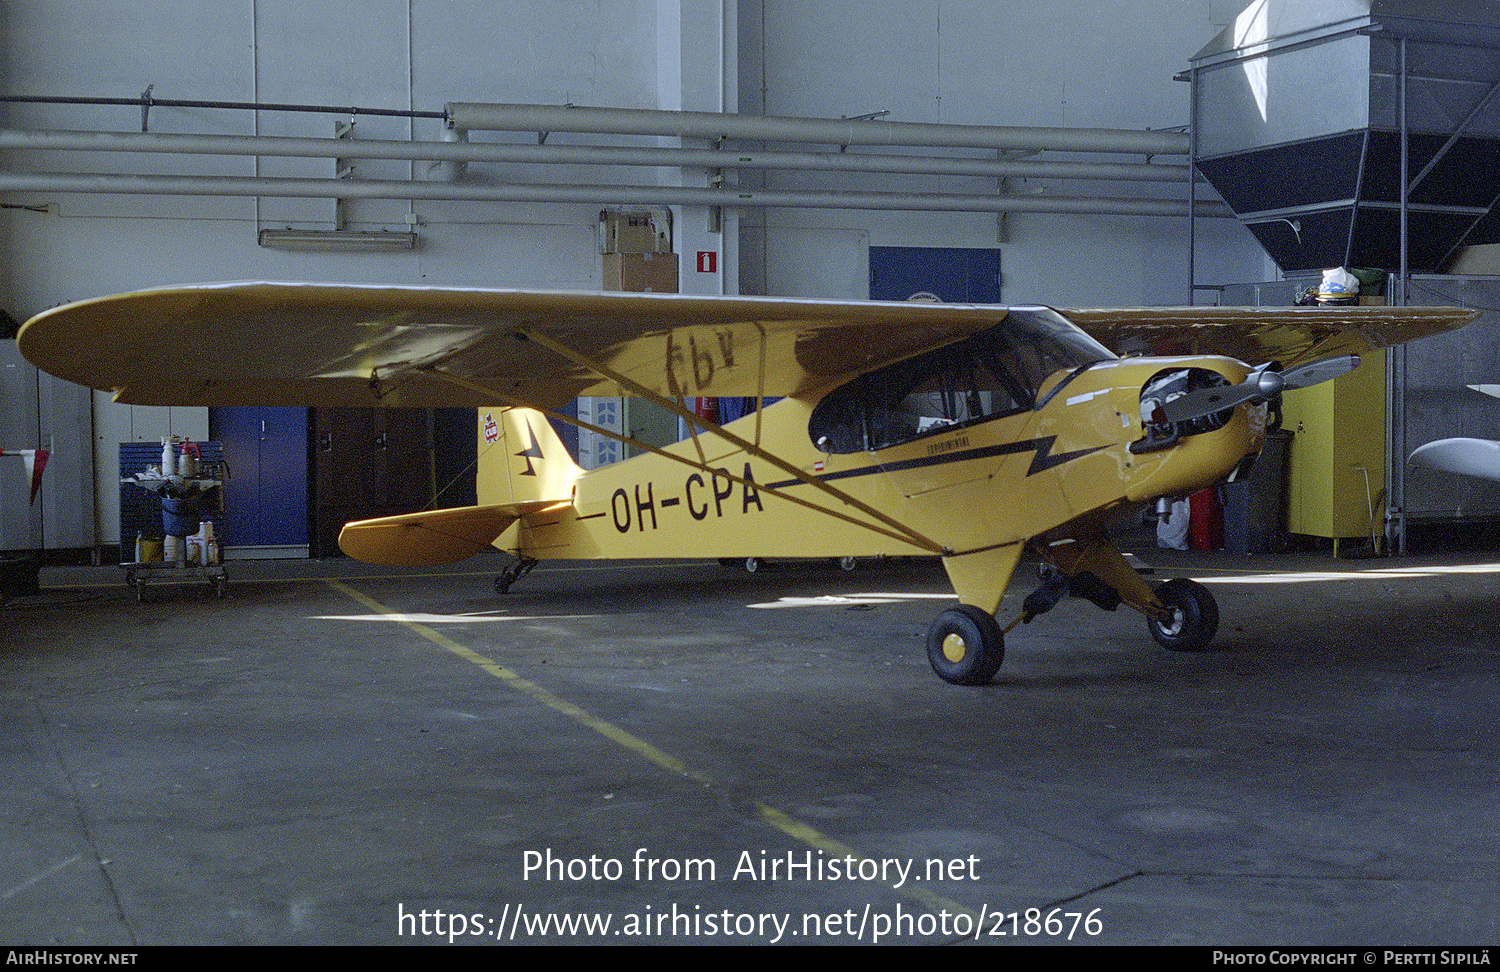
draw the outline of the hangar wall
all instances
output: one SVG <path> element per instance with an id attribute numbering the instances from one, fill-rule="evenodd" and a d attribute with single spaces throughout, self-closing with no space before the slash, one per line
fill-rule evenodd
<path id="1" fill-rule="evenodd" d="M 5 95 L 180 99 L 434 111 L 453 101 L 554 104 L 829 117 L 888 111 L 891 120 L 963 124 L 1168 128 L 1188 122 L 1188 90 L 1171 77 L 1238 12 L 1238 0 L 1109 0 L 1092 6 L 1049 0 L 1019 6 L 975 0 L 823 0 L 755 0 L 489 4 L 471 0 L 377 0 L 309 5 L 288 0 L 30 2 L 0 6 L 0 88 Z M 63 301 L 163 284 L 249 278 L 598 289 L 602 279 L 596 232 L 599 209 L 629 198 L 575 204 L 353 199 L 346 204 L 349 229 L 417 230 L 419 246 L 397 253 L 287 252 L 256 245 L 261 228 L 328 228 L 336 217 L 331 199 L 7 192 L 0 210 L 0 304 L 19 320 Z M 886 212 L 681 206 L 673 212 L 677 252 L 718 251 L 715 273 L 684 272 L 681 290 L 829 297 L 867 295 L 869 246 L 1000 248 L 1003 302 L 1097 305 L 1188 301 L 1186 220 L 1151 217 Z M 353 121 L 355 139 L 440 140 L 442 120 L 398 115 L 8 102 L 0 107 L 6 129 L 173 133 L 331 137 L 337 124 Z M 95 521 L 96 542 L 115 537 L 113 442 L 180 431 L 206 435 L 201 414 L 131 409 L 96 399 L 93 424 L 98 467 Z M 219 156 L 207 159 L 121 154 L 103 159 L 115 172 L 330 178 L 333 160 Z M 598 167 L 470 164 L 466 178 L 480 183 L 529 182 L 708 184 L 706 170 L 635 169 L 628 180 Z M 1230 220 L 1199 220 L 1197 255 L 1199 279 L 1247 279 L 1272 275 L 1251 235 Z M 94 171 L 101 158 L 7 151 L 5 171 Z M 429 162 L 359 160 L 357 179 L 425 179 Z M 1072 183 L 1014 180 L 1008 192 L 1078 194 Z M 922 192 L 930 177 L 890 176 L 889 188 Z M 704 146 L 690 139 L 626 138 L 619 144 Z M 742 174 L 739 178 L 775 188 L 793 176 Z M 803 177 L 801 185 L 836 185 L 838 175 Z M 1121 188 L 1106 183 L 1082 191 L 1109 196 Z M 548 145 L 587 141 L 557 132 Z M 1147 190 L 1181 197 L 1180 185 Z M 995 179 L 976 179 L 983 191 L 995 192 Z"/>
<path id="2" fill-rule="evenodd" d="M 1187 126 L 1187 85 L 1172 79 L 1185 65 L 1183 53 L 1238 14 L 1242 0 L 1106 0 L 1093 4 L 1054 2 L 1011 4 L 972 2 L 863 3 L 858 0 L 830 0 L 809 6 L 792 0 L 751 0 L 741 4 L 740 111 L 751 114 L 838 117 L 889 110 L 887 118 L 957 124 L 1158 129 Z M 837 255 L 856 259 L 867 245 L 1002 247 L 1003 302 L 1086 306 L 1188 303 L 1187 226 L 1183 220 L 1011 213 L 1001 219 L 985 214 L 840 213 L 814 210 L 764 210 L 744 214 L 745 274 L 771 292 L 826 297 L 805 289 L 803 265 L 819 260 L 827 267 L 822 279 L 862 278 L 826 266 Z M 1230 280 L 1271 267 L 1249 237 L 1223 220 L 1199 220 L 1197 249 L 1200 280 Z M 1009 191 L 1075 195 L 1130 195 L 1141 190 L 1121 184 L 1010 180 Z M 1182 199 L 1183 188 L 1173 185 L 1160 191 Z"/>

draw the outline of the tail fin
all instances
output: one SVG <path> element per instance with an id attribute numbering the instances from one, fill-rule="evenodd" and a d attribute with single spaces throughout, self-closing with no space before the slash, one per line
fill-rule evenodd
<path id="1" fill-rule="evenodd" d="M 469 557 L 496 543 L 509 527 L 527 514 L 571 501 L 574 483 L 582 473 L 542 413 L 521 408 L 480 411 L 478 419 L 479 442 L 477 472 L 478 506 L 426 511 L 345 524 L 338 541 L 343 551 L 365 562 L 401 566 L 426 566 L 449 563 Z"/>
<path id="2" fill-rule="evenodd" d="M 478 414 L 477 496 L 480 505 L 528 504 L 571 500 L 574 485 L 582 473 L 544 415 L 527 408 L 482 409 Z"/>

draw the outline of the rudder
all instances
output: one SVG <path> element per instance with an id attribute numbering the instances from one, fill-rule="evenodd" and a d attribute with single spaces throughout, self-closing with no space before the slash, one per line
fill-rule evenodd
<path id="1" fill-rule="evenodd" d="M 511 407 L 482 409 L 478 413 L 478 456 L 476 472 L 476 493 L 480 505 L 491 505 L 567 501 L 571 500 L 574 485 L 582 473 L 544 415 L 532 409 Z"/>

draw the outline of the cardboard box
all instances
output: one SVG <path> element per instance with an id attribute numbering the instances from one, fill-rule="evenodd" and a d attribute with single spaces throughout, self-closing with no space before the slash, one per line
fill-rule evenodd
<path id="1" fill-rule="evenodd" d="M 603 290 L 610 291 L 674 293 L 678 292 L 678 255 L 674 253 L 608 253 L 603 255 Z"/>
<path id="2" fill-rule="evenodd" d="M 619 253 L 664 253 L 671 251 L 670 226 L 667 215 L 643 211 L 635 212 L 605 211 L 600 212 L 599 233 L 600 252 L 604 254 Z"/>

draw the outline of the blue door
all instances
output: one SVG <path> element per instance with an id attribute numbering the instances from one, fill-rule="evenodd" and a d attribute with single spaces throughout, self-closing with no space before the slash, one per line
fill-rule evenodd
<path id="1" fill-rule="evenodd" d="M 225 525 L 222 541 L 225 546 L 305 546 L 308 542 L 308 409 L 295 407 L 230 407 L 211 409 L 211 436 L 222 443 L 229 476 L 225 484 Z"/>
<path id="2" fill-rule="evenodd" d="M 872 247 L 869 254 L 871 299 L 880 300 L 906 300 L 919 295 L 929 294 L 946 303 L 998 303 L 1000 299 L 1000 251 L 996 249 L 896 247 Z"/>

